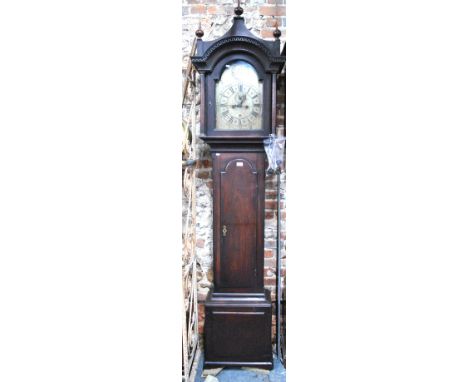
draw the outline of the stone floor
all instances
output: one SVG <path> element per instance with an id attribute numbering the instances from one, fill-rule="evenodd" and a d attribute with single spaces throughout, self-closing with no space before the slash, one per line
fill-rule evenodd
<path id="1" fill-rule="evenodd" d="M 274 355 L 274 367 L 272 371 L 264 370 L 245 370 L 241 368 L 226 368 L 214 377 L 220 382 L 286 382 L 286 370 L 278 359 Z M 195 380 L 195 382 L 204 382 L 205 378 L 202 377 L 203 365 L 203 356 L 201 356 Z M 215 382 L 215 380 L 208 378 L 208 380 Z"/>

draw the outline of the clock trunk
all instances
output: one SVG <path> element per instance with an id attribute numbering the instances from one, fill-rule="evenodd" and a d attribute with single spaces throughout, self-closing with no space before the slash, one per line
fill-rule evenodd
<path id="1" fill-rule="evenodd" d="M 250 366 L 271 369 L 273 365 L 271 337 L 271 314 L 272 310 L 270 294 L 264 288 L 263 273 L 264 261 L 264 183 L 266 158 L 262 146 L 258 145 L 245 151 L 228 147 L 212 149 L 213 175 L 213 206 L 214 216 L 213 220 L 214 234 L 213 238 L 214 264 L 214 285 L 205 302 L 205 367 L 226 366 Z"/>
<path id="2" fill-rule="evenodd" d="M 214 192 L 213 198 L 214 206 L 214 259 L 215 293 L 258 293 L 263 291 L 264 223 L 264 186 L 265 154 L 261 152 L 212 152 Z"/>

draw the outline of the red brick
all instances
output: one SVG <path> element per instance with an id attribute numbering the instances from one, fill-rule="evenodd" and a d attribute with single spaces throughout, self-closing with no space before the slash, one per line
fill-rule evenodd
<path id="1" fill-rule="evenodd" d="M 271 27 L 275 28 L 278 24 L 279 29 L 280 28 L 282 27 L 282 18 L 280 17 L 276 18 L 271 17 L 266 20 L 266 25 L 267 27 Z"/>
<path id="2" fill-rule="evenodd" d="M 208 14 L 215 14 L 219 13 L 219 9 L 218 6 L 214 5 L 210 5 L 207 10 Z"/>
<path id="3" fill-rule="evenodd" d="M 261 34 L 262 38 L 266 39 L 267 38 L 274 38 L 273 33 L 273 31 L 276 29 L 274 28 L 266 28 L 261 30 Z M 284 38 L 286 34 L 286 31 L 280 28 L 281 33 L 281 37 L 283 37 Z"/>
<path id="4" fill-rule="evenodd" d="M 268 200 L 266 201 L 265 202 L 265 208 L 268 209 L 275 210 L 276 208 L 276 204 L 277 204 L 275 200 Z"/>
<path id="5" fill-rule="evenodd" d="M 199 318 L 204 318 L 205 316 L 205 305 L 206 304 L 198 302 L 200 303 L 198 303 L 198 308 Z"/>
<path id="6" fill-rule="evenodd" d="M 273 33 L 274 28 L 270 28 L 266 29 L 262 29 L 260 34 L 263 39 L 267 39 L 274 38 Z"/>
<path id="7" fill-rule="evenodd" d="M 205 309 L 204 304 L 200 303 L 198 305 L 198 330 L 200 334 L 203 334 L 204 324 L 205 313 Z"/>
<path id="8" fill-rule="evenodd" d="M 279 26 L 280 25 L 278 20 L 275 18 L 268 18 L 266 21 L 265 26 L 269 28 L 274 28 L 274 26 L 275 28 L 277 21 Z"/>
<path id="9" fill-rule="evenodd" d="M 265 219 L 271 219 L 275 217 L 275 212 L 273 211 L 265 211 Z"/>
<path id="10" fill-rule="evenodd" d="M 192 5 L 190 9 L 190 12 L 193 14 L 205 14 L 206 10 L 206 8 L 204 4 L 198 4 L 196 5 Z"/>
<path id="11" fill-rule="evenodd" d="M 200 166 L 203 168 L 211 168 L 212 166 L 212 161 L 210 160 L 201 160 L 200 162 Z"/>
<path id="12" fill-rule="evenodd" d="M 274 257 L 274 253 L 272 249 L 265 249 L 264 254 L 265 254 L 264 257 L 267 258 L 272 258 Z"/>
<path id="13" fill-rule="evenodd" d="M 259 7 L 259 12 L 261 15 L 272 16 L 285 16 L 286 14 L 286 7 L 283 5 L 277 5 L 279 6 L 271 5 L 264 5 Z"/>

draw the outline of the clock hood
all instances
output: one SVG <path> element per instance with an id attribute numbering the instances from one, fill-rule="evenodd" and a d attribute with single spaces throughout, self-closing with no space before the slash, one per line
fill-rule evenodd
<path id="1" fill-rule="evenodd" d="M 211 72 L 218 61 L 228 55 L 235 53 L 243 53 L 247 52 L 255 56 L 262 64 L 266 72 L 275 73 L 280 72 L 285 62 L 285 55 L 280 53 L 280 41 L 278 37 L 273 41 L 265 40 L 257 37 L 246 28 L 244 18 L 236 15 L 233 19 L 233 24 L 229 30 L 221 37 L 217 39 L 209 41 L 204 41 L 200 38 L 197 38 L 196 52 L 191 58 L 192 64 L 196 67 L 199 72 Z"/>

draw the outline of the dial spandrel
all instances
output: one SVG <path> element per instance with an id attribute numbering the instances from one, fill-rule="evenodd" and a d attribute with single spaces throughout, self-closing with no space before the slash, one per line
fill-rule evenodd
<path id="1" fill-rule="evenodd" d="M 220 79 L 216 85 L 216 130 L 262 130 L 262 111 L 263 89 L 262 83 L 258 78 L 255 68 L 250 64 L 245 61 L 239 60 L 226 65 Z"/>

